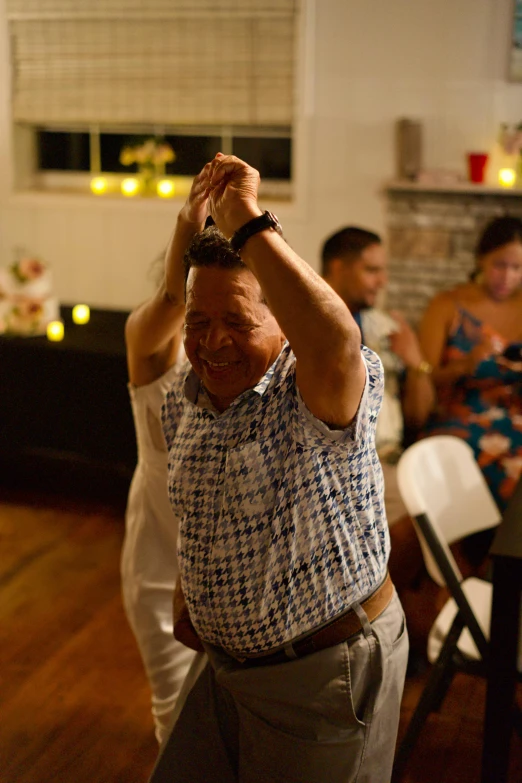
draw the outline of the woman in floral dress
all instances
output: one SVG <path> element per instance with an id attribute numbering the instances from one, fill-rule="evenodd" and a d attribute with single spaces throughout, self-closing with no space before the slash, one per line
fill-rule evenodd
<path id="1" fill-rule="evenodd" d="M 432 376 L 437 392 L 437 406 L 421 435 L 450 434 L 463 438 L 472 448 L 501 512 L 506 507 L 522 472 L 522 220 L 512 217 L 495 218 L 485 229 L 479 240 L 476 253 L 477 269 L 471 281 L 436 296 L 427 309 L 420 330 L 421 347 L 424 355 L 433 368 Z"/>

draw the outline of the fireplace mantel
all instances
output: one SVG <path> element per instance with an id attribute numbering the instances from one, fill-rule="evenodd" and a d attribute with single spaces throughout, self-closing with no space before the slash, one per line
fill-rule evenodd
<path id="1" fill-rule="evenodd" d="M 448 184 L 419 182 L 404 180 L 392 180 L 385 185 L 385 190 L 391 192 L 437 193 L 458 194 L 467 194 L 481 196 L 494 196 L 522 198 L 522 187 L 506 187 L 494 186 L 486 184 L 476 184 L 468 182 L 446 183 Z"/>
<path id="2" fill-rule="evenodd" d="M 389 283 L 386 302 L 387 307 L 401 310 L 414 326 L 418 323 L 430 299 L 439 291 L 451 288 L 468 279 L 475 266 L 474 250 L 479 235 L 487 223 L 495 217 L 507 214 L 522 218 L 522 188 L 506 188 L 468 183 L 458 183 L 446 185 L 429 185 L 422 183 L 394 180 L 384 184 L 383 191 L 385 201 L 387 236 L 390 265 Z"/>

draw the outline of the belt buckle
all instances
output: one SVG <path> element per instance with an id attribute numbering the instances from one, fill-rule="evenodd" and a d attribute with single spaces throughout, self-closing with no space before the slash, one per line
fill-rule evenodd
<path id="1" fill-rule="evenodd" d="M 299 656 L 294 647 L 292 640 L 284 644 L 283 650 L 288 660 L 295 660 L 299 658 Z"/>
<path id="2" fill-rule="evenodd" d="M 224 652 L 235 660 L 239 663 L 243 663 L 247 660 L 246 656 L 237 655 L 236 653 L 229 650 L 225 648 L 222 648 Z"/>

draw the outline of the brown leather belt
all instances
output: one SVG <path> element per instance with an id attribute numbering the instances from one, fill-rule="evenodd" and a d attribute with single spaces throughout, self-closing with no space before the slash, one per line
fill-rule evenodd
<path id="1" fill-rule="evenodd" d="M 233 656 L 246 667 L 272 665 L 303 657 L 310 654 L 342 643 L 362 629 L 360 619 L 354 610 L 350 609 L 330 622 L 323 626 L 273 652 L 254 653 L 249 655 Z M 370 622 L 379 617 L 389 604 L 393 596 L 394 586 L 388 573 L 380 586 L 361 604 Z"/>

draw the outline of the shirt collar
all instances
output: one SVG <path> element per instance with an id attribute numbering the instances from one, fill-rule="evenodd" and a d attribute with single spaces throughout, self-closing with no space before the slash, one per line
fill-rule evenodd
<path id="1" fill-rule="evenodd" d="M 211 402 L 207 391 L 204 387 L 199 378 L 191 367 L 186 377 L 184 384 L 184 395 L 187 400 L 193 404 L 203 408 L 210 408 L 215 411 L 215 409 Z M 268 370 L 255 386 L 247 390 L 240 395 L 233 401 L 232 405 L 240 404 L 239 402 L 255 393 L 261 396 L 265 393 L 273 377 L 279 362 L 285 358 L 287 353 L 291 350 L 288 341 L 286 341 L 280 353 Z M 200 394 L 200 387 L 203 393 L 202 397 L 198 402 L 198 394 Z"/>

